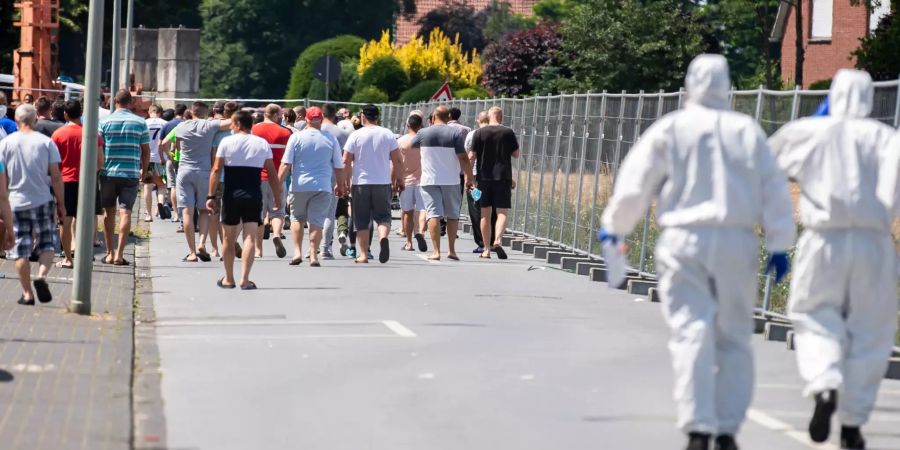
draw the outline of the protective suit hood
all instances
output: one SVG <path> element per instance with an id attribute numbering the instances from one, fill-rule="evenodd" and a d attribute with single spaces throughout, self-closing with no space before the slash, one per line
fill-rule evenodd
<path id="1" fill-rule="evenodd" d="M 839 118 L 863 118 L 868 117 L 872 110 L 874 101 L 874 88 L 871 76 L 866 72 L 855 70 L 843 69 L 838 71 L 833 80 L 829 95 L 830 115 Z"/>
<path id="2" fill-rule="evenodd" d="M 688 103 L 714 109 L 725 110 L 730 109 L 730 99 L 729 92 L 731 85 L 727 60 L 721 55 L 703 54 L 696 57 L 689 66 L 685 82 Z"/>

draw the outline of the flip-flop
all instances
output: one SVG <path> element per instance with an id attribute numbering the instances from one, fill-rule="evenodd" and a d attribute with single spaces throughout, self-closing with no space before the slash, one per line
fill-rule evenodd
<path id="1" fill-rule="evenodd" d="M 497 253 L 499 259 L 504 260 L 508 259 L 508 256 L 502 246 L 496 246 L 492 248 L 493 251 Z"/>
<path id="2" fill-rule="evenodd" d="M 114 262 L 113 258 L 107 259 L 107 257 L 103 257 L 105 258 L 102 258 L 101 263 L 109 265 L 112 265 Z"/>
<path id="3" fill-rule="evenodd" d="M 389 261 L 390 255 L 389 239 L 383 237 L 380 241 L 380 247 L 379 262 L 383 264 Z"/>
<path id="4" fill-rule="evenodd" d="M 64 261 L 60 261 L 55 264 L 55 267 L 60 268 L 67 269 L 71 269 L 75 266 L 72 264 L 65 264 Z"/>
<path id="5" fill-rule="evenodd" d="M 182 259 L 182 262 L 194 262 L 194 263 L 199 261 L 199 257 L 198 259 L 192 259 L 194 260 L 189 259 L 189 254 Z"/>
<path id="6" fill-rule="evenodd" d="M 244 285 L 242 285 L 240 286 L 241 290 L 255 290 L 258 288 L 257 287 L 254 282 L 251 281 Z"/>
<path id="7" fill-rule="evenodd" d="M 423 234 L 417 232 L 414 236 L 417 242 L 418 248 L 420 252 L 425 252 L 428 250 L 426 241 Z"/>
<path id="8" fill-rule="evenodd" d="M 441 259 L 441 257 L 428 256 L 427 259 L 429 261 L 440 261 Z"/>
<path id="9" fill-rule="evenodd" d="M 276 250 L 276 256 L 279 258 L 284 258 L 287 253 L 285 248 L 282 242 L 281 238 L 276 236 L 272 240 Z"/>
<path id="10" fill-rule="evenodd" d="M 42 278 L 36 278 L 33 282 L 35 292 L 39 302 L 43 303 L 47 303 L 51 301 L 53 297 L 48 284 L 46 280 Z"/>
<path id="11" fill-rule="evenodd" d="M 483 255 L 479 255 L 479 258 L 484 259 L 491 259 L 491 256 L 490 255 L 486 256 L 482 254 Z"/>
<path id="12" fill-rule="evenodd" d="M 297 259 L 292 259 L 289 263 L 289 265 L 294 266 L 298 266 L 303 262 L 303 258 L 295 258 Z"/>
<path id="13" fill-rule="evenodd" d="M 233 285 L 235 284 L 229 285 L 224 284 L 224 278 L 220 278 L 222 279 L 217 280 L 217 286 L 223 289 L 233 289 L 237 286 Z"/>
<path id="14" fill-rule="evenodd" d="M 315 261 L 310 263 L 310 267 L 321 267 L 321 264 L 317 261 Z"/>
<path id="15" fill-rule="evenodd" d="M 130 264 L 130 262 L 124 259 L 122 260 L 115 261 L 114 260 L 113 265 L 118 266 L 129 266 Z"/>
<path id="16" fill-rule="evenodd" d="M 33 298 L 29 300 L 25 300 L 24 296 L 17 301 L 18 304 L 23 305 L 30 306 L 34 306 L 35 302 L 34 298 Z"/>
<path id="17" fill-rule="evenodd" d="M 354 260 L 355 263 L 364 264 L 368 264 L 369 262 L 369 260 L 368 259 L 364 260 L 361 260 L 358 258 Z"/>
<path id="18" fill-rule="evenodd" d="M 454 261 L 460 261 L 460 258 L 456 255 L 448 255 L 447 258 Z"/>
<path id="19" fill-rule="evenodd" d="M 211 261 L 211 257 L 209 253 L 205 251 L 200 252 L 199 250 L 196 254 L 199 260 L 203 261 L 204 262 L 209 262 Z"/>

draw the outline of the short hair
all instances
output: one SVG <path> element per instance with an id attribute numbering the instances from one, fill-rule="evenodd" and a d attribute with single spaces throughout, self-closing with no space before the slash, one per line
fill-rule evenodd
<path id="1" fill-rule="evenodd" d="M 422 116 L 415 114 L 411 114 L 407 119 L 406 123 L 409 128 L 414 131 L 420 130 L 423 126 L 423 120 Z"/>
<path id="2" fill-rule="evenodd" d="M 495 107 L 491 107 L 488 111 L 489 117 L 495 117 L 498 122 L 502 121 L 503 115 L 502 109 L 499 107 L 493 106 Z"/>
<path id="3" fill-rule="evenodd" d="M 217 101 L 213 104 L 212 109 L 213 114 L 223 114 L 224 112 L 224 101 L 218 100 L 220 101 Z"/>
<path id="4" fill-rule="evenodd" d="M 323 114 L 326 119 L 331 120 L 335 118 L 337 113 L 335 105 L 330 103 L 325 103 L 322 107 Z"/>
<path id="5" fill-rule="evenodd" d="M 449 111 L 450 115 L 451 120 L 459 120 L 462 115 L 462 111 L 457 107 L 451 107 Z"/>
<path id="6" fill-rule="evenodd" d="M 190 111 L 185 111 L 183 115 L 184 119 L 187 120 L 191 120 L 194 118 L 192 112 Z"/>
<path id="7" fill-rule="evenodd" d="M 36 109 L 33 105 L 29 104 L 21 104 L 16 108 L 15 113 L 15 121 L 20 124 L 25 125 L 30 127 L 33 126 L 37 119 L 37 113 Z"/>
<path id="8" fill-rule="evenodd" d="M 58 98 L 52 102 L 52 110 L 51 115 L 54 120 L 63 121 L 65 120 L 64 116 L 65 102 L 62 98 Z"/>
<path id="9" fill-rule="evenodd" d="M 81 103 L 77 100 L 69 100 L 64 103 L 64 113 L 68 116 L 69 120 L 77 120 L 82 116 L 83 110 Z"/>
<path id="10" fill-rule="evenodd" d="M 450 111 L 448 107 L 441 105 L 436 108 L 433 113 L 434 117 L 443 122 L 449 122 L 450 118 Z"/>
<path id="11" fill-rule="evenodd" d="M 161 114 L 162 109 L 160 105 L 154 104 L 153 104 L 148 108 L 148 112 L 152 114 Z"/>
<path id="12" fill-rule="evenodd" d="M 186 105 L 182 103 L 177 103 L 174 108 L 174 112 L 176 116 L 183 116 L 186 111 L 187 111 L 187 107 Z"/>
<path id="13" fill-rule="evenodd" d="M 115 97 L 115 101 L 116 105 L 121 106 L 130 106 L 132 102 L 132 97 L 130 92 L 126 89 L 122 89 L 117 91 Z"/>
<path id="14" fill-rule="evenodd" d="M 305 120 L 306 114 L 306 107 L 302 106 L 297 106 L 292 109 L 300 120 Z"/>
<path id="15" fill-rule="evenodd" d="M 172 120 L 176 117 L 176 113 L 174 109 L 170 108 L 163 110 L 161 117 L 162 119 L 167 121 L 167 122 Z"/>
<path id="16" fill-rule="evenodd" d="M 34 105 L 36 109 L 38 114 L 42 116 L 47 115 L 50 111 L 52 107 L 52 103 L 50 99 L 46 96 L 41 96 L 35 101 Z"/>
<path id="17" fill-rule="evenodd" d="M 223 116 L 227 118 L 232 117 L 239 108 L 238 102 L 228 101 L 223 106 Z"/>
<path id="18" fill-rule="evenodd" d="M 265 117 L 271 119 L 275 117 L 283 111 L 280 105 L 273 103 L 269 103 L 265 108 Z"/>
<path id="19" fill-rule="evenodd" d="M 380 111 L 379 111 L 378 107 L 372 104 L 368 104 L 363 107 L 361 112 L 364 117 L 370 122 L 375 122 L 379 119 L 380 115 Z"/>
<path id="20" fill-rule="evenodd" d="M 254 124 L 254 120 L 253 116 L 250 112 L 241 110 L 242 111 L 236 111 L 233 116 L 233 121 L 238 124 L 240 129 L 246 131 L 250 131 Z"/>
<path id="21" fill-rule="evenodd" d="M 291 109 L 287 108 L 288 109 L 284 109 L 283 113 L 284 119 L 288 124 L 293 124 L 297 119 L 296 113 Z"/>
<path id="22" fill-rule="evenodd" d="M 0 104 L 4 104 L 4 106 L 7 102 L 7 97 L 5 93 L 1 89 L 0 91 Z"/>
<path id="23" fill-rule="evenodd" d="M 191 114 L 193 118 L 198 120 L 206 118 L 208 113 L 209 109 L 207 104 L 201 101 L 196 101 L 192 103 L 191 110 Z"/>
<path id="24" fill-rule="evenodd" d="M 482 111 L 478 113 L 477 118 L 477 123 L 481 124 L 485 124 L 489 123 L 489 116 L 487 111 Z"/>
<path id="25" fill-rule="evenodd" d="M 264 118 L 264 115 L 258 111 L 256 111 L 252 113 L 252 120 L 254 124 L 263 122 Z"/>

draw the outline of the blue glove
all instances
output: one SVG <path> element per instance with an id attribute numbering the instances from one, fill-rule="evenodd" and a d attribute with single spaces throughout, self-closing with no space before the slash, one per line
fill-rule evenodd
<path id="1" fill-rule="evenodd" d="M 812 116 L 830 116 L 830 101 L 827 96 L 824 101 L 819 105 L 816 111 Z"/>
<path id="2" fill-rule="evenodd" d="M 770 253 L 766 269 L 766 274 L 773 270 L 775 274 L 775 283 L 778 283 L 786 276 L 790 269 L 789 260 L 788 256 L 786 252 L 779 252 L 777 253 Z"/>
<path id="3" fill-rule="evenodd" d="M 617 244 L 619 240 L 618 236 L 610 234 L 602 227 L 597 233 L 597 237 L 600 242 L 604 243 L 608 241 L 613 244 Z"/>

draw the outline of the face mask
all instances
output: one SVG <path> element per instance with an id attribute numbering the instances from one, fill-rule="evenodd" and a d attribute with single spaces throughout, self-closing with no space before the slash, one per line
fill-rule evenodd
<path id="1" fill-rule="evenodd" d="M 0 119 L 6 117 L 7 110 L 7 106 L 5 105 L 0 105 Z"/>

